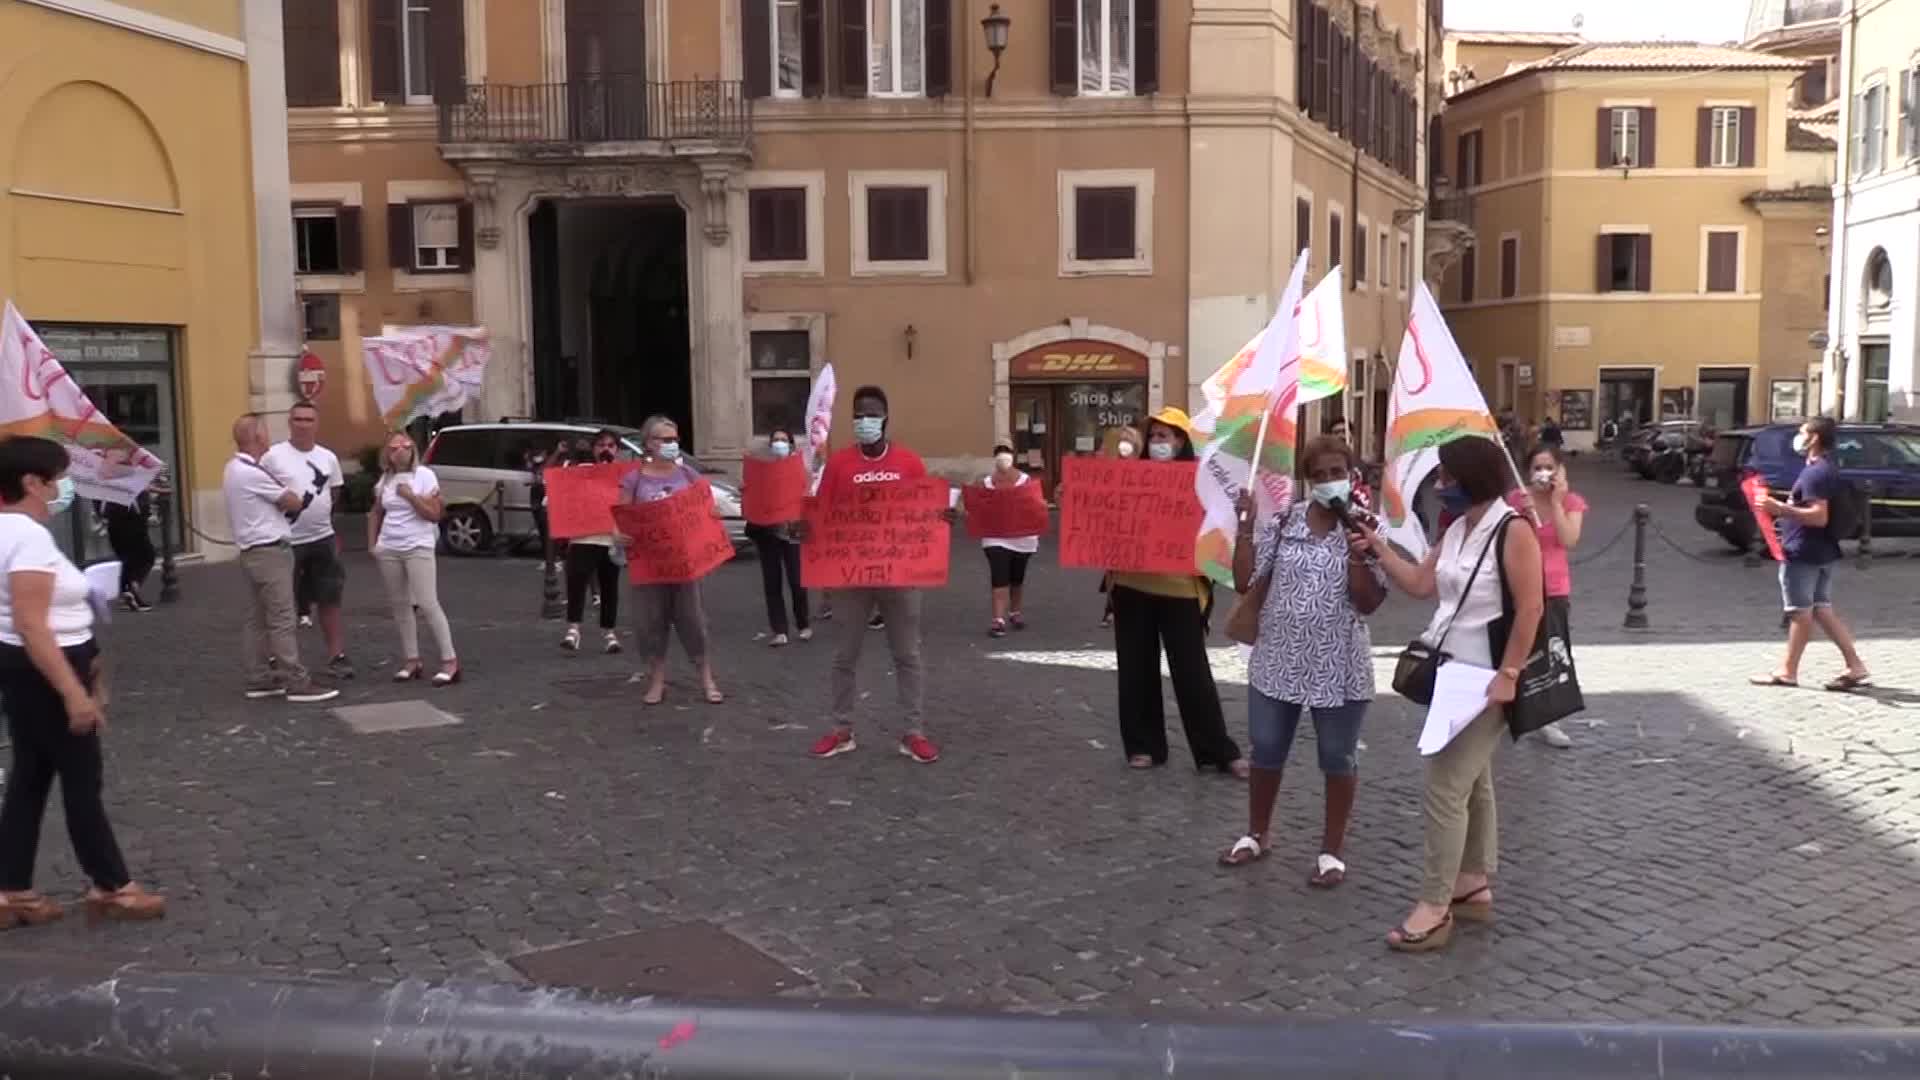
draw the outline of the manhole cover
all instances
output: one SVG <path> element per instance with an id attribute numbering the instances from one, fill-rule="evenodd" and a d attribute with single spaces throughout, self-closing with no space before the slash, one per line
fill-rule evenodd
<path id="1" fill-rule="evenodd" d="M 345 722 L 356 734 L 385 733 L 457 725 L 463 723 L 457 716 L 447 713 L 423 701 L 409 700 L 372 704 L 340 707 L 333 710 L 336 716 Z"/>
<path id="2" fill-rule="evenodd" d="M 806 984 L 807 979 L 742 940 L 709 923 L 693 922 L 525 954 L 511 959 L 511 965 L 534 983 L 627 995 L 653 994 L 690 998 L 765 998 Z"/>
<path id="3" fill-rule="evenodd" d="M 602 700 L 631 697 L 637 702 L 643 688 L 633 683 L 632 679 L 626 675 L 580 677 L 555 680 L 552 685 L 561 692 L 580 698 Z"/>

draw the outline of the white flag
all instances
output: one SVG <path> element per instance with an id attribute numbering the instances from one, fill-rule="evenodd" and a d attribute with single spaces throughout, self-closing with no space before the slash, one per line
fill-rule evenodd
<path id="1" fill-rule="evenodd" d="M 69 473 L 78 496 L 130 506 L 164 468 L 162 460 L 119 430 L 89 399 L 10 301 L 0 316 L 0 437 L 37 436 L 61 443 L 69 453 Z"/>
<path id="2" fill-rule="evenodd" d="M 1452 336 L 1426 284 L 1416 282 L 1411 317 L 1400 349 L 1389 406 L 1383 503 L 1385 535 L 1419 559 L 1428 551 L 1424 528 L 1411 510 L 1411 501 L 1421 484 L 1439 463 L 1438 447 L 1459 438 L 1478 436 L 1498 441 L 1498 430 L 1471 369 Z"/>
<path id="3" fill-rule="evenodd" d="M 492 353 L 486 328 L 425 327 L 386 327 L 382 336 L 363 338 L 362 349 L 376 404 L 388 429 L 397 431 L 415 418 L 457 412 L 480 397 L 485 367 Z"/>

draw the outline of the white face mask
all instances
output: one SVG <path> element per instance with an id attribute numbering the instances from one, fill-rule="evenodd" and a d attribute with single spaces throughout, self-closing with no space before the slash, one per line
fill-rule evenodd
<path id="1" fill-rule="evenodd" d="M 1007 470 L 1012 468 L 1014 463 L 1014 455 L 1006 452 L 1002 452 L 995 455 L 994 460 L 997 467 L 1002 470 Z"/>
<path id="2" fill-rule="evenodd" d="M 1149 445 L 1149 455 L 1152 460 L 1164 462 L 1172 460 L 1176 451 L 1174 444 L 1170 443 L 1155 443 Z"/>
<path id="3" fill-rule="evenodd" d="M 1137 453 L 1137 449 L 1133 443 L 1129 441 L 1121 441 L 1117 447 L 1118 457 L 1125 459 L 1134 457 Z"/>
<path id="4" fill-rule="evenodd" d="M 770 443 L 770 452 L 776 458 L 786 458 L 791 454 L 792 446 L 790 442 L 783 440 L 777 440 Z"/>
<path id="5" fill-rule="evenodd" d="M 1798 432 L 1794 437 L 1792 443 L 1792 448 L 1795 453 L 1804 455 L 1807 451 L 1809 446 L 1809 440 L 1806 432 Z"/>
<path id="6" fill-rule="evenodd" d="M 1546 468 L 1533 469 L 1531 476 L 1535 487 L 1545 488 L 1551 486 L 1555 477 L 1555 470 Z"/>

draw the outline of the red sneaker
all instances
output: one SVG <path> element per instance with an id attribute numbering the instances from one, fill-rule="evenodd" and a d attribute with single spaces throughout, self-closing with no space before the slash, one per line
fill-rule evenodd
<path id="1" fill-rule="evenodd" d="M 900 752 L 920 764 L 930 764 L 939 760 L 940 753 L 936 745 L 923 735 L 915 734 L 905 737 L 900 744 Z"/>
<path id="2" fill-rule="evenodd" d="M 854 751 L 857 747 L 852 731 L 837 729 L 823 736 L 812 746 L 810 753 L 813 758 L 825 759 Z"/>

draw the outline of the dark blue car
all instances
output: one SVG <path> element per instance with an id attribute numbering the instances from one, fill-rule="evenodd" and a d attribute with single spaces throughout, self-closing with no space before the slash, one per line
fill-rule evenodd
<path id="1" fill-rule="evenodd" d="M 1786 499 L 1805 462 L 1792 446 L 1799 424 L 1778 423 L 1719 433 L 1695 514 L 1697 522 L 1743 552 L 1757 540 L 1756 524 L 1739 486 L 1745 474 L 1759 473 L 1777 498 Z M 1843 478 L 1862 491 L 1871 483 L 1872 532 L 1876 536 L 1920 536 L 1920 425 L 1843 422 L 1838 425 L 1836 456 Z"/>

